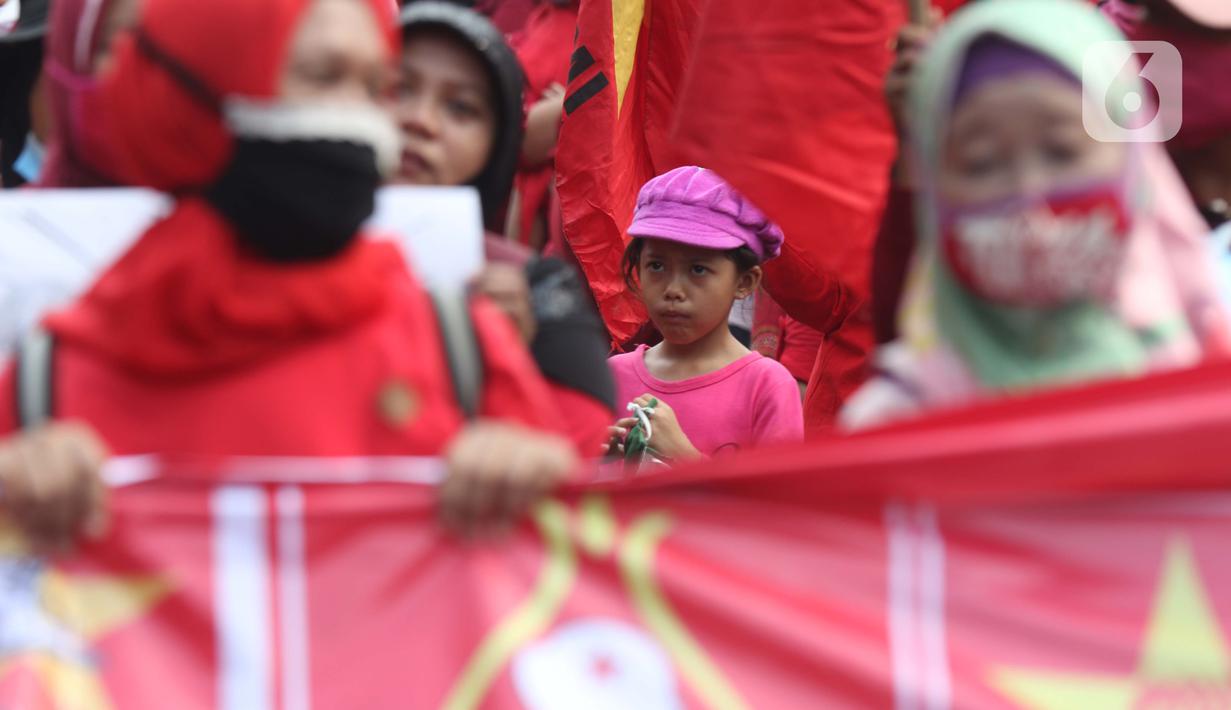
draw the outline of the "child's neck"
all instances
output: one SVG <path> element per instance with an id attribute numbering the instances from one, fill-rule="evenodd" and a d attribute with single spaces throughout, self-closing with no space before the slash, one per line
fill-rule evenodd
<path id="1" fill-rule="evenodd" d="M 750 352 L 732 334 L 724 321 L 719 327 L 697 340 L 686 344 L 674 343 L 665 340 L 647 351 L 645 357 L 646 368 L 655 378 L 666 381 L 675 381 L 693 378 L 719 370 L 746 356 Z"/>

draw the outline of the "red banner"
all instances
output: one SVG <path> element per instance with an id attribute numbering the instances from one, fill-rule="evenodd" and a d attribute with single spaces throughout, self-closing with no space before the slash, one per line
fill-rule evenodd
<path id="1" fill-rule="evenodd" d="M 291 468 L 246 464 L 254 473 L 222 485 L 193 482 L 184 467 L 115 491 L 112 537 L 71 558 L 47 562 L 32 558 L 11 532 L 0 538 L 0 708 L 318 708 L 500 708 L 536 710 L 591 708 L 1032 708 L 1227 707 L 1231 702 L 1231 444 L 1231 364 L 963 411 L 867 434 L 718 460 L 657 479 L 577 489 L 539 506 L 525 526 L 505 541 L 463 544 L 438 528 L 430 486 L 405 483 L 314 484 Z M 420 461 L 316 462 L 317 479 L 362 477 L 379 468 L 388 481 Z"/>

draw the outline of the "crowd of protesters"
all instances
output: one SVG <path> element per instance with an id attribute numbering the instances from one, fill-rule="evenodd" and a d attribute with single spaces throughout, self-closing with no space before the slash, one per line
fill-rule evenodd
<path id="1" fill-rule="evenodd" d="M 576 0 L 493 0 L 476 4 L 380 0 L 1 0 L 0 155 L 6 189 L 147 187 L 173 195 L 173 206 L 83 292 L 58 305 L 6 349 L 0 388 L 0 506 L 32 539 L 52 548 L 102 527 L 106 505 L 100 470 L 107 456 L 440 456 L 446 462 L 439 503 L 444 522 L 465 533 L 507 525 L 552 488 L 611 464 L 623 475 L 648 476 L 676 463 L 804 439 L 803 391 L 824 339 L 768 298 L 762 268 L 792 237 L 717 173 L 695 165 L 676 168 L 645 183 L 637 200 L 620 269 L 650 318 L 638 342 L 614 344 L 568 251 L 552 169 L 577 12 Z M 900 136 L 899 156 L 868 271 L 878 344 L 865 382 L 845 403 L 836 435 L 982 399 L 1195 365 L 1231 353 L 1231 84 L 1231 5 L 1212 0 L 973 0 L 952 14 L 919 16 L 899 31 L 884 99 Z M 425 280 L 394 246 L 362 231 L 381 185 L 473 186 L 480 196 L 486 261 L 462 306 L 482 367 L 470 402 Z M 1095 135 L 1131 120 L 1124 105 L 1105 104 L 1083 75 L 1118 77 L 1121 66 L 1087 61 L 1091 45 L 1120 39 L 1169 41 L 1183 57 L 1183 127 L 1171 141 L 1106 142 Z"/>

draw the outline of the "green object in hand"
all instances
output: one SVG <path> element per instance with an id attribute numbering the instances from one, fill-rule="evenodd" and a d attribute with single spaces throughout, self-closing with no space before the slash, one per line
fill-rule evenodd
<path id="1" fill-rule="evenodd" d="M 654 453 L 649 444 L 652 433 L 652 425 L 649 419 L 658 403 L 658 399 L 651 398 L 645 407 L 630 402 L 628 409 L 637 421 L 633 425 L 625 439 L 624 446 L 624 458 L 627 466 L 634 464 L 639 465 L 648 455 L 653 457 Z"/>

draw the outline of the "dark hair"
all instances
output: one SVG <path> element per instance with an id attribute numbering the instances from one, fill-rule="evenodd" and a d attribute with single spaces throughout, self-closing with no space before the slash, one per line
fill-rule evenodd
<path id="1" fill-rule="evenodd" d="M 635 292 L 639 289 L 639 265 L 641 256 L 645 246 L 645 238 L 636 237 L 630 240 L 623 254 L 621 266 L 625 283 L 629 289 Z M 720 252 L 734 263 L 738 274 L 742 275 L 755 267 L 760 265 L 761 261 L 753 250 L 746 246 L 742 246 Z"/>

